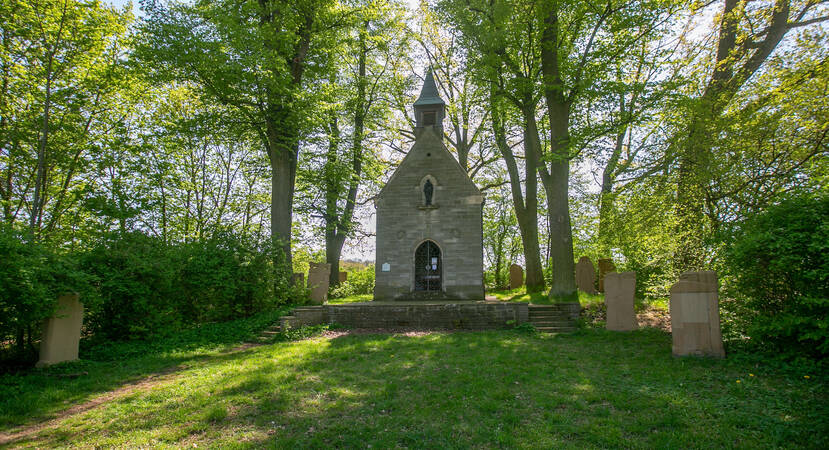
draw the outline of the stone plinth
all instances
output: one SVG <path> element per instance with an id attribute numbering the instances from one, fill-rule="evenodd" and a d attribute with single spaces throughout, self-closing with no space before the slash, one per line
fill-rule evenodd
<path id="1" fill-rule="evenodd" d="M 638 328 L 634 308 L 634 303 L 636 283 L 636 272 L 623 272 L 621 273 L 609 273 L 604 277 L 605 298 L 605 302 L 607 309 L 607 318 L 606 329 L 614 331 L 630 331 Z"/>
<path id="2" fill-rule="evenodd" d="M 604 278 L 607 273 L 611 273 L 617 271 L 612 259 L 599 259 L 598 262 L 599 273 L 598 282 L 598 292 L 605 292 L 604 285 Z"/>
<path id="3" fill-rule="evenodd" d="M 311 290 L 311 304 L 323 304 L 327 299 L 329 286 L 330 264 L 326 263 L 317 263 L 311 262 L 309 267 L 308 286 Z"/>
<path id="4" fill-rule="evenodd" d="M 511 290 L 516 289 L 524 285 L 523 274 L 523 269 L 520 265 L 512 264 L 509 269 L 509 289 Z"/>
<path id="5" fill-rule="evenodd" d="M 712 271 L 688 272 L 682 274 L 679 281 L 671 288 L 670 310 L 672 329 L 672 352 L 674 356 L 696 355 L 700 356 L 725 357 L 721 333 L 718 305 L 718 286 L 716 273 Z"/>
<path id="6" fill-rule="evenodd" d="M 575 273 L 577 288 L 583 292 L 591 294 L 596 294 L 595 282 L 596 274 L 593 264 L 589 257 L 583 255 L 579 260 L 575 267 Z"/>
<path id="7" fill-rule="evenodd" d="M 79 342 L 83 320 L 83 306 L 77 294 L 68 294 L 58 297 L 58 307 L 55 315 L 44 322 L 40 350 L 40 357 L 36 367 L 41 367 L 66 361 L 73 361 L 78 359 Z"/>
<path id="8" fill-rule="evenodd" d="M 347 281 L 348 276 L 347 272 L 343 271 L 340 271 L 338 275 L 338 281 L 339 283 L 343 283 Z"/>

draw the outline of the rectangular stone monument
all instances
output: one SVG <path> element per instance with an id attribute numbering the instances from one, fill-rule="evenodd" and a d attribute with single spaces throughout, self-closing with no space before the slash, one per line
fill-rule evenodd
<path id="1" fill-rule="evenodd" d="M 598 261 L 599 274 L 598 279 L 598 292 L 605 292 L 604 285 L 604 278 L 607 273 L 615 272 L 616 268 L 612 260 L 608 258 L 600 258 Z"/>
<path id="2" fill-rule="evenodd" d="M 672 333 L 672 352 L 674 356 L 685 356 L 689 355 L 708 356 L 721 358 L 725 356 L 721 334 L 718 304 L 718 285 L 716 272 L 711 271 L 687 272 L 680 275 L 680 280 L 671 287 L 670 310 Z"/>
<path id="3" fill-rule="evenodd" d="M 591 294 L 598 294 L 595 285 L 595 270 L 592 262 L 588 256 L 582 256 L 579 260 L 575 267 L 575 273 L 577 288 L 583 292 Z"/>
<path id="4" fill-rule="evenodd" d="M 79 342 L 83 320 L 83 305 L 79 300 L 79 294 L 68 294 L 58 297 L 58 307 L 54 316 L 44 322 L 40 347 L 39 360 L 36 366 L 41 367 L 67 361 L 73 361 L 78 359 Z"/>
<path id="5" fill-rule="evenodd" d="M 348 275 L 348 273 L 344 271 L 340 271 L 338 277 L 338 281 L 339 283 L 343 283 L 347 281 Z"/>
<path id="6" fill-rule="evenodd" d="M 520 287 L 524 284 L 523 275 L 523 269 L 520 265 L 512 264 L 509 270 L 509 289 L 512 290 L 516 289 Z"/>
<path id="7" fill-rule="evenodd" d="M 607 309 L 607 316 L 606 329 L 614 331 L 630 331 L 638 328 L 635 314 L 634 305 L 636 282 L 636 272 L 623 272 L 621 273 L 609 273 L 604 277 L 605 298 L 605 302 Z"/>
<path id="8" fill-rule="evenodd" d="M 311 262 L 309 267 L 308 286 L 311 290 L 311 304 L 322 304 L 327 300 L 330 272 L 331 268 L 329 263 L 319 263 Z"/>

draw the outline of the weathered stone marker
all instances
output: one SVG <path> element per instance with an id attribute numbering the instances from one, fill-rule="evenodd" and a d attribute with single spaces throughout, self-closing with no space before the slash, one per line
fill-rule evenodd
<path id="1" fill-rule="evenodd" d="M 700 355 L 699 356 L 725 357 L 721 333 L 718 303 L 718 285 L 716 272 L 711 271 L 687 272 L 680 275 L 680 280 L 671 287 L 670 310 L 672 333 L 672 352 L 674 356 Z"/>
<path id="2" fill-rule="evenodd" d="M 630 331 L 638 328 L 634 308 L 634 302 L 636 283 L 636 272 L 623 272 L 621 273 L 609 273 L 604 277 L 605 297 L 605 303 L 607 307 L 607 318 L 606 329 L 614 331 Z"/>
<path id="3" fill-rule="evenodd" d="M 523 275 L 523 269 L 520 265 L 512 264 L 509 270 L 509 289 L 512 290 L 516 289 L 520 287 L 524 284 Z"/>
<path id="4" fill-rule="evenodd" d="M 343 271 L 340 271 L 338 275 L 338 281 L 339 283 L 343 283 L 347 281 L 348 276 L 347 272 Z"/>
<path id="5" fill-rule="evenodd" d="M 58 307 L 54 316 L 48 319 L 44 323 L 40 348 L 40 356 L 36 367 L 42 367 L 66 361 L 73 361 L 78 359 L 79 342 L 83 320 L 83 305 L 79 300 L 79 294 L 67 294 L 58 297 Z"/>
<path id="6" fill-rule="evenodd" d="M 612 260 L 608 258 L 606 259 L 599 259 L 598 262 L 599 273 L 598 282 L 598 288 L 599 292 L 605 292 L 604 285 L 604 278 L 607 273 L 616 272 L 616 268 Z"/>
<path id="7" fill-rule="evenodd" d="M 579 260 L 575 267 L 575 272 L 576 282 L 578 289 L 586 293 L 592 294 L 596 294 L 597 292 L 594 284 L 596 275 L 593 264 L 589 257 L 583 255 Z"/>
<path id="8" fill-rule="evenodd" d="M 323 304 L 327 299 L 329 286 L 330 264 L 326 263 L 317 263 L 311 262 L 309 267 L 308 286 L 311 290 L 311 294 L 310 295 L 312 304 Z"/>

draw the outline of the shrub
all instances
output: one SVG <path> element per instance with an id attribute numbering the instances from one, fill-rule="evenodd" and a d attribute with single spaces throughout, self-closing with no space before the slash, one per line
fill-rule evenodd
<path id="1" fill-rule="evenodd" d="M 822 357 L 829 355 L 829 329 L 826 320 L 829 309 L 829 195 L 802 195 L 787 200 L 747 219 L 732 232 L 730 244 L 726 247 L 725 258 L 727 276 L 725 280 L 727 298 L 723 303 L 723 316 L 732 319 L 728 325 L 736 332 L 746 334 L 754 344 L 769 346 L 781 353 Z"/>
<path id="2" fill-rule="evenodd" d="M 347 281 L 339 284 L 331 289 L 330 293 L 330 297 L 335 298 L 341 298 L 354 295 L 371 294 L 373 293 L 375 281 L 374 265 L 368 265 L 365 269 L 349 272 Z"/>
<path id="3" fill-rule="evenodd" d="M 167 334 L 182 326 L 241 318 L 296 300 L 302 295 L 301 289 L 289 286 L 289 272 L 279 265 L 274 271 L 274 262 L 282 259 L 268 242 L 259 242 L 228 233 L 218 234 L 206 241 L 177 244 L 165 244 L 162 240 L 138 232 L 109 234 L 82 258 L 85 269 L 97 276 L 102 300 L 99 308 L 89 312 L 87 323 L 92 331 L 117 340 L 140 339 Z"/>
<path id="4" fill-rule="evenodd" d="M 33 340 L 40 332 L 41 321 L 49 317 L 54 313 L 59 295 L 69 292 L 78 292 L 87 306 L 94 306 L 96 298 L 94 291 L 90 289 L 90 276 L 79 269 L 74 258 L 59 254 L 38 243 L 28 239 L 25 234 L 18 232 L 7 226 L 0 226 L 0 295 L 0 343 L 14 337 L 19 354 L 24 350 L 24 337 Z"/>

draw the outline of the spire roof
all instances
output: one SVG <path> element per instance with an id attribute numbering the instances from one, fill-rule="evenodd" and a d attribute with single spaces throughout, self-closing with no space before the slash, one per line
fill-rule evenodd
<path id="1" fill-rule="evenodd" d="M 432 69 L 429 67 L 424 81 L 420 95 L 414 103 L 415 106 L 445 104 L 445 103 L 440 96 L 432 73 Z"/>

